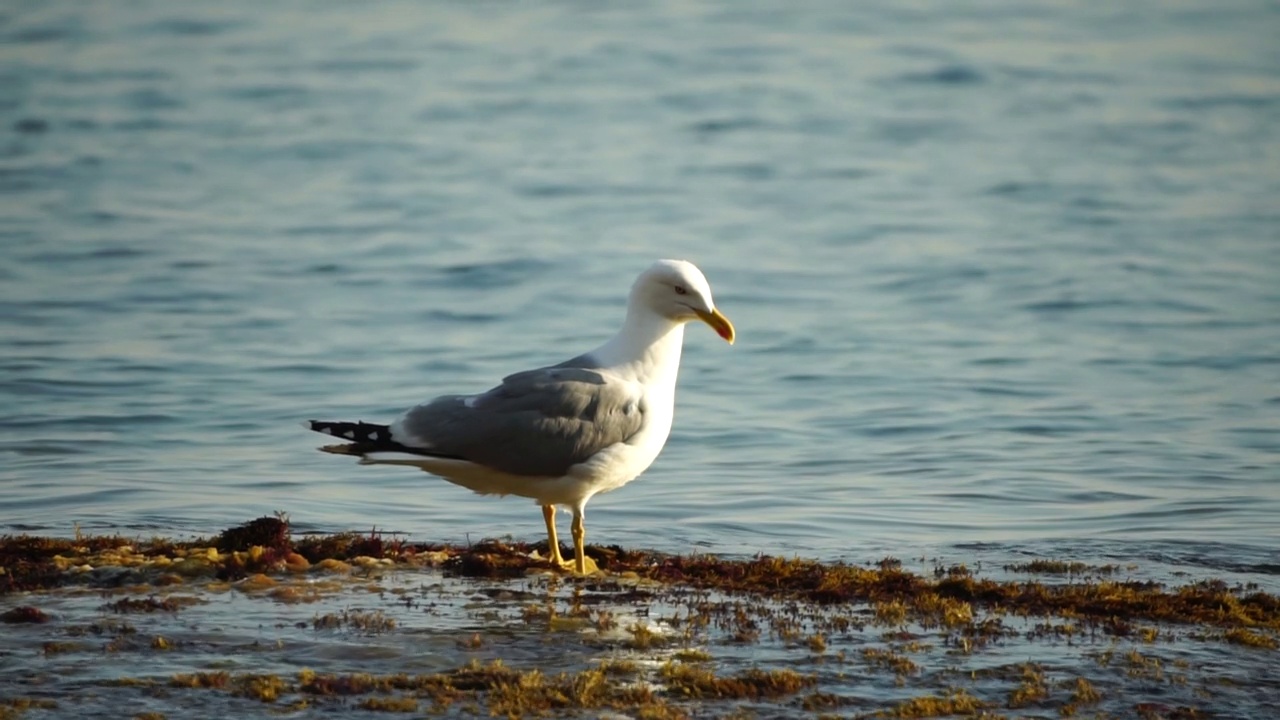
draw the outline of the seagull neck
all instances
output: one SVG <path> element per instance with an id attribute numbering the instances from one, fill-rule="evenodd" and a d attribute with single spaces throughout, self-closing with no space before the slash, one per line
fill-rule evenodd
<path id="1" fill-rule="evenodd" d="M 617 334 L 593 353 L 602 364 L 620 369 L 627 368 L 632 372 L 637 380 L 664 380 L 674 385 L 682 348 L 684 324 L 647 311 L 637 311 L 629 309 L 625 322 Z"/>

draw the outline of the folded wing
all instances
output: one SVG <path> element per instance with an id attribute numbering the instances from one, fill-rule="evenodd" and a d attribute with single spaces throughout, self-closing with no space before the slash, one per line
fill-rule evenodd
<path id="1" fill-rule="evenodd" d="M 644 424 L 643 388 L 638 384 L 590 368 L 550 367 L 509 375 L 500 385 L 483 394 L 468 396 L 443 396 L 411 409 L 389 427 L 395 442 L 423 454 L 461 459 L 515 475 L 557 477 L 611 445 L 626 442 L 637 434 Z"/>

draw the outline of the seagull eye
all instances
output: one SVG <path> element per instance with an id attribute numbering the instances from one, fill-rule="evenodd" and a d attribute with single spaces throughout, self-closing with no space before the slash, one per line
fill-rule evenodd
<path id="1" fill-rule="evenodd" d="M 674 286 L 674 290 L 677 295 L 687 295 L 687 289 L 681 286 L 678 285 Z"/>

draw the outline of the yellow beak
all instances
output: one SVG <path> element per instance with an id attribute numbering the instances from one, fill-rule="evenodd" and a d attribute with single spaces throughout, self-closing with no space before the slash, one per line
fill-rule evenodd
<path id="1" fill-rule="evenodd" d="M 715 330 L 719 336 L 726 340 L 728 343 L 733 344 L 736 336 L 735 329 L 731 321 L 716 308 L 709 313 L 701 311 L 695 310 L 697 316 Z"/>

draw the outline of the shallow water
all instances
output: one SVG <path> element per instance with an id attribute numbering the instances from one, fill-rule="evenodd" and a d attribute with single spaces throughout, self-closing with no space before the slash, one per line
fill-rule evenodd
<path id="1" fill-rule="evenodd" d="M 544 682 L 566 688 L 549 707 L 525 700 L 536 716 L 635 717 L 642 706 L 654 717 L 795 717 L 825 710 L 831 717 L 929 717 L 952 714 L 902 712 L 904 704 L 950 695 L 997 713 L 1123 717 L 1274 716 L 1280 679 L 1274 672 L 1274 629 L 1261 631 L 1273 648 L 1243 647 L 1213 623 L 1155 622 L 1128 614 L 1139 602 L 1109 618 L 1089 615 L 1026 616 L 1022 610 L 951 601 L 947 613 L 920 615 L 892 602 L 819 604 L 642 581 L 633 573 L 575 581 L 542 572 L 511 580 L 469 579 L 410 558 L 395 566 L 373 560 L 224 582 L 190 569 L 194 552 L 163 575 L 136 565 L 79 565 L 62 588 L 21 595 L 48 616 L 47 623 L 7 625 L 0 657 L 0 705 L 34 702 L 31 717 L 121 717 L 148 712 L 180 717 L 291 716 L 377 717 L 378 703 L 394 702 L 431 717 L 521 716 L 499 705 L 512 694 L 495 687 L 476 695 L 458 673 L 500 665 L 529 675 L 507 683 L 531 698 Z M 729 678 L 753 672 L 792 673 L 803 684 L 775 695 L 692 693 L 677 679 L 682 671 Z M 655 694 L 644 703 L 623 702 L 617 715 L 583 689 L 605 685 L 617 697 L 628 687 L 647 687 Z M 1104 583 L 1123 568 L 1090 567 L 1065 579 L 996 571 L 994 575 L 1053 583 Z M 907 574 L 945 572 L 935 564 L 911 562 Z"/>
<path id="2" fill-rule="evenodd" d="M 380 420 L 439 392 L 484 390 L 504 373 L 577 355 L 614 331 L 630 279 L 654 257 L 685 256 L 701 264 L 741 338 L 731 349 L 702 327 L 688 333 L 675 430 L 663 456 L 641 480 L 590 505 L 591 540 L 677 552 L 776 553 L 852 559 L 939 554 L 976 562 L 1033 554 L 1151 563 L 1272 582 L 1280 533 L 1280 216 L 1280 61 L 1273 40 L 1280 12 L 1266 3 L 1140 3 L 1120 8 L 994 2 L 964 7 L 816 1 L 785 10 L 758 4 L 657 2 L 640 5 L 328 4 L 9 3 L 0 14 L 0 454 L 0 530 L 63 535 L 82 529 L 195 536 L 281 509 L 303 530 L 382 529 L 436 541 L 542 534 L 536 510 L 523 501 L 486 499 L 405 469 L 364 468 L 313 451 L 320 439 L 297 427 L 307 417 Z"/>

